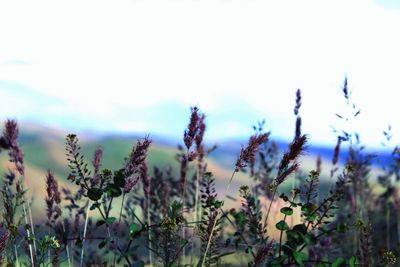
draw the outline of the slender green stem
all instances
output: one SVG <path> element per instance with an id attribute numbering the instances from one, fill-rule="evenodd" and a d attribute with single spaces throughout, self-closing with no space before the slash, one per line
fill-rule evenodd
<path id="1" fill-rule="evenodd" d="M 88 224 L 90 208 L 91 201 L 89 200 L 87 208 L 85 221 L 83 234 L 82 245 L 81 253 L 80 258 L 80 266 L 82 267 L 83 265 L 84 252 L 86 236 Z"/>
<path id="2" fill-rule="evenodd" d="M 216 224 L 218 220 L 218 211 L 220 210 L 217 210 L 217 214 L 212 227 L 211 230 L 207 244 L 204 254 L 202 258 L 202 262 L 201 267 L 203 267 L 205 263 L 206 258 L 210 245 L 216 225 Z M 235 170 L 234 170 L 225 189 L 223 201 L 225 199 L 228 192 L 232 183 L 233 178 L 237 171 Z"/>
<path id="3" fill-rule="evenodd" d="M 32 235 L 35 236 L 34 227 L 32 216 L 31 208 L 31 204 L 32 203 L 28 202 L 28 213 L 31 227 L 32 231 Z M 37 250 L 36 241 L 37 240 L 33 239 L 33 243 L 35 254 Z"/>
<path id="4" fill-rule="evenodd" d="M 109 214 L 111 210 L 112 206 L 112 204 L 114 197 L 111 197 L 109 204 L 109 205 L 106 212 L 106 216 L 109 217 Z"/>
<path id="5" fill-rule="evenodd" d="M 122 218 L 122 214 L 123 208 L 125 197 L 125 191 L 122 196 L 122 200 L 120 208 L 119 217 L 118 223 L 120 223 Z"/>
<path id="6" fill-rule="evenodd" d="M 266 217 L 264 221 L 264 229 L 265 231 L 268 224 L 268 220 L 272 205 L 277 191 L 277 187 L 275 187 L 273 193 L 272 198 L 271 198 L 269 206 L 267 212 Z"/>
<path id="7" fill-rule="evenodd" d="M 28 217 L 26 209 L 26 202 L 24 197 L 23 204 L 23 210 L 25 222 L 26 225 L 29 225 L 28 221 Z M 28 241 L 28 242 L 29 249 L 31 262 L 32 266 L 35 266 L 34 262 L 33 251 L 32 244 Z M 30 240 L 31 237 L 30 232 L 30 231 L 27 227 L 26 232 L 27 230 L 27 236 L 28 240 L 29 240 Z"/>

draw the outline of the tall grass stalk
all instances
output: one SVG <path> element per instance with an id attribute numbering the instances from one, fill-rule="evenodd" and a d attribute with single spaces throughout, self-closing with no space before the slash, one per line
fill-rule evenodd
<path id="1" fill-rule="evenodd" d="M 91 201 L 89 200 L 87 208 L 85 221 L 83 233 L 82 246 L 80 258 L 80 266 L 82 267 L 83 265 L 84 251 L 85 247 L 85 243 L 87 231 L 89 216 L 90 209 L 91 203 Z"/>
<path id="2" fill-rule="evenodd" d="M 27 227 L 26 232 L 27 232 L 28 244 L 30 255 L 31 262 L 32 266 L 36 266 L 34 264 L 33 250 L 31 242 L 30 244 L 31 237 L 29 229 Z M 23 209 L 25 224 L 28 225 L 29 225 L 27 212 L 26 207 L 26 201 L 24 197 L 23 204 Z"/>
<path id="3" fill-rule="evenodd" d="M 32 202 L 28 202 L 28 211 L 30 223 L 32 231 L 33 236 L 35 236 L 34 227 L 32 216 L 31 207 Z M 37 252 L 36 240 L 34 238 L 33 240 L 33 244 L 35 253 Z"/>
<path id="4" fill-rule="evenodd" d="M 207 244 L 202 260 L 201 267 L 203 267 L 205 263 L 207 254 L 210 246 L 211 240 L 213 236 L 214 231 L 218 220 L 217 219 L 219 215 L 219 210 L 217 210 L 217 214 L 212 227 L 211 230 Z M 226 198 L 226 196 L 229 191 L 230 188 L 234 177 L 237 171 L 236 169 L 235 169 L 232 174 L 226 187 L 224 191 L 224 193 L 223 202 Z"/>
<path id="5" fill-rule="evenodd" d="M 275 196 L 277 191 L 277 187 L 275 187 L 272 195 L 268 209 L 266 215 L 264 222 L 264 230 L 265 230 L 268 224 L 268 220 L 272 205 L 274 201 Z"/>

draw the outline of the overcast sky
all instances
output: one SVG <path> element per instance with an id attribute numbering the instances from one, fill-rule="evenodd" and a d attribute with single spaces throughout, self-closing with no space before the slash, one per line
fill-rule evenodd
<path id="1" fill-rule="evenodd" d="M 191 106 L 198 105 L 208 116 L 208 138 L 242 137 L 251 134 L 251 126 L 264 117 L 274 136 L 289 139 L 294 131 L 293 109 L 296 89 L 301 88 L 303 96 L 303 129 L 318 143 L 333 142 L 335 138 L 330 126 L 352 128 L 361 132 L 362 140 L 371 145 L 378 145 L 382 140 L 382 131 L 392 124 L 395 142 L 400 142 L 400 33 L 400 1 L 394 0 L 276 1 L 236 0 L 116 1 L 1 1 L 0 7 L 0 120 L 10 117 L 58 127 L 68 127 L 74 130 L 92 130 L 104 132 L 147 132 L 169 136 L 181 135 L 187 122 Z M 352 125 L 341 125 L 334 113 L 343 113 L 346 108 L 341 89 L 345 75 L 348 77 L 353 100 L 362 111 Z"/>

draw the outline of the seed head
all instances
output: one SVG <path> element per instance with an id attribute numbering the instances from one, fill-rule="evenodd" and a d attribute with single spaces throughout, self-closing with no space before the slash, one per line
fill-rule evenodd
<path id="1" fill-rule="evenodd" d="M 237 172 L 241 169 L 245 167 L 249 164 L 254 165 L 256 158 L 256 153 L 260 145 L 268 140 L 269 135 L 266 133 L 258 135 L 257 134 L 250 137 L 247 147 L 241 149 L 240 155 L 236 163 L 235 167 L 235 171 Z"/>

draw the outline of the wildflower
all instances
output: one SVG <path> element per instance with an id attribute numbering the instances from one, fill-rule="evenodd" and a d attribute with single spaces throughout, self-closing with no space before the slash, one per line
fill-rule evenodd
<path id="1" fill-rule="evenodd" d="M 199 128 L 199 127 L 198 123 L 200 118 L 199 115 L 199 110 L 196 106 L 191 109 L 191 112 L 192 110 L 190 122 L 187 129 L 184 133 L 184 142 L 187 149 L 191 149 L 190 148 L 192 145 Z"/>
<path id="2" fill-rule="evenodd" d="M 205 115 L 202 115 L 200 118 L 198 126 L 198 132 L 195 138 L 196 144 L 196 153 L 199 161 L 201 162 L 204 158 L 205 154 L 205 150 L 203 142 L 204 135 L 206 128 L 205 119 Z"/>
<path id="3" fill-rule="evenodd" d="M 301 118 L 299 115 L 299 110 L 301 106 L 301 93 L 299 88 L 296 92 L 296 102 L 294 110 L 294 114 L 297 116 L 296 121 L 295 134 L 296 138 L 300 137 L 301 133 Z"/>
<path id="4" fill-rule="evenodd" d="M 139 179 L 139 177 L 137 176 L 132 176 L 128 178 L 125 184 L 124 189 L 124 193 L 129 193 L 132 189 L 137 183 Z"/>
<path id="5" fill-rule="evenodd" d="M 101 147 L 97 147 L 94 154 L 94 158 L 92 162 L 94 169 L 94 174 L 91 180 L 91 186 L 93 187 L 97 185 L 100 181 L 100 177 L 99 172 L 101 167 L 101 163 L 103 156 L 103 150 Z"/>
<path id="6" fill-rule="evenodd" d="M 151 139 L 150 141 L 147 136 L 143 141 L 138 141 L 136 147 L 134 147 L 128 160 L 125 170 L 125 175 L 128 177 L 125 184 L 124 188 L 124 192 L 126 193 L 130 192 L 137 183 L 139 179 L 140 175 L 143 175 L 144 166 L 147 155 L 148 150 L 151 143 Z M 146 169 L 147 171 L 147 166 Z"/>
<path id="7" fill-rule="evenodd" d="M 46 201 L 47 209 L 47 215 L 49 223 L 54 221 L 56 219 L 61 215 L 61 210 L 58 205 L 61 203 L 61 195 L 58 189 L 58 184 L 53 174 L 49 171 L 48 172 L 46 178 L 46 190 L 47 196 L 45 200 Z"/>
<path id="8" fill-rule="evenodd" d="M 14 163 L 17 170 L 20 174 L 20 175 L 24 175 L 24 165 L 23 167 L 24 160 L 24 156 L 20 147 L 17 140 L 18 139 L 19 131 L 17 122 L 13 120 L 7 120 L 5 124 L 5 130 L 4 128 L 2 143 L 5 143 L 5 146 L 9 148 L 9 153 L 10 161 Z"/>
<path id="9" fill-rule="evenodd" d="M 140 170 L 140 176 L 142 180 L 143 184 L 143 189 L 147 199 L 150 193 L 151 187 L 151 182 L 150 177 L 148 174 L 148 167 L 146 162 L 145 162 L 141 165 Z"/>
<path id="10" fill-rule="evenodd" d="M 259 147 L 262 143 L 266 142 L 268 138 L 268 134 L 266 132 L 265 134 L 255 135 L 251 136 L 249 140 L 248 144 L 246 148 L 242 148 L 240 152 L 240 155 L 235 165 L 235 171 L 237 172 L 241 169 L 247 166 L 247 164 L 254 165 L 255 163 L 256 157 L 256 153 Z"/>
<path id="11" fill-rule="evenodd" d="M 136 147 L 134 147 L 128 160 L 128 163 L 126 167 L 126 172 L 131 174 L 132 173 L 137 172 L 145 160 L 147 155 L 148 149 L 152 141 L 147 137 L 142 141 L 138 141 Z"/>
<path id="12" fill-rule="evenodd" d="M 301 135 L 303 136 L 296 137 L 292 142 L 289 147 L 289 149 L 283 156 L 278 168 L 278 172 L 277 176 L 276 181 L 277 184 L 281 184 L 289 175 L 296 171 L 299 166 L 297 162 L 298 157 L 302 154 L 305 148 L 305 145 L 307 141 L 307 136 L 305 135 Z"/>
<path id="13" fill-rule="evenodd" d="M 296 102 L 294 110 L 294 114 L 297 116 L 299 112 L 299 110 L 301 106 L 301 93 L 300 89 L 297 89 L 296 94 Z"/>

